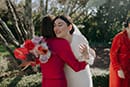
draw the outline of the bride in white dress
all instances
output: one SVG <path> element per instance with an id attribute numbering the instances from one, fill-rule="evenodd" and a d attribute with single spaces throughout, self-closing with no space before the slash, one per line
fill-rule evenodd
<path id="1" fill-rule="evenodd" d="M 66 75 L 67 81 L 68 86 L 66 87 L 93 87 L 92 76 L 90 70 L 89 64 L 93 64 L 95 56 L 95 51 L 90 48 L 89 45 L 88 41 L 87 40 L 80 32 L 75 25 L 70 22 L 67 18 L 66 16 L 57 16 L 54 20 L 54 30 L 57 37 L 63 38 L 69 41 L 71 45 L 72 50 L 76 57 L 79 61 L 83 61 L 85 59 L 81 57 L 86 57 L 86 55 L 82 55 L 85 53 L 83 52 L 87 53 L 88 60 L 85 61 L 88 63 L 88 64 L 84 70 L 77 72 L 73 71 L 66 63 L 65 68 L 64 70 Z M 71 29 L 75 29 L 75 32 L 71 32 L 71 33 L 69 32 L 73 30 Z"/>

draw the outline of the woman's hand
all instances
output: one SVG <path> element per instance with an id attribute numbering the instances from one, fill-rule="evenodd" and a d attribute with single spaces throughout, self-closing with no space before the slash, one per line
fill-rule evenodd
<path id="1" fill-rule="evenodd" d="M 89 50 L 85 44 L 80 44 L 79 46 L 79 50 L 83 58 L 88 59 L 89 59 L 89 54 L 88 50 Z"/>
<path id="2" fill-rule="evenodd" d="M 125 77 L 124 73 L 122 69 L 121 69 L 117 71 L 119 78 L 125 79 Z"/>

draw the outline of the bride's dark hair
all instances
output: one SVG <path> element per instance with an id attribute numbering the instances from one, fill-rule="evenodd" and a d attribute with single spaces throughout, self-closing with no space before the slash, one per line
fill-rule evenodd
<path id="1" fill-rule="evenodd" d="M 130 17 L 128 17 L 125 21 L 124 26 L 125 28 L 129 26 L 128 25 L 130 22 Z"/>

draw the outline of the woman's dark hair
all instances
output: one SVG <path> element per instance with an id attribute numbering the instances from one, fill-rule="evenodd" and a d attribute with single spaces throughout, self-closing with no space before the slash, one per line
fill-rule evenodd
<path id="1" fill-rule="evenodd" d="M 52 22 L 53 18 L 52 20 L 51 16 L 47 15 L 49 16 L 45 16 L 42 20 L 40 24 L 40 32 L 43 37 L 47 38 L 51 38 L 56 36 L 53 29 L 53 20 Z"/>
<path id="2" fill-rule="evenodd" d="M 124 25 L 125 28 L 129 26 L 128 25 L 130 22 L 130 17 L 128 17 L 125 22 Z"/>
<path id="3" fill-rule="evenodd" d="M 72 25 L 72 29 L 70 30 L 70 34 L 73 34 L 74 30 L 74 28 L 72 24 L 72 22 L 67 16 L 63 15 L 58 15 L 60 16 L 55 17 L 53 21 L 53 25 L 54 23 L 57 19 L 60 19 L 64 21 L 67 25 L 67 26 Z"/>

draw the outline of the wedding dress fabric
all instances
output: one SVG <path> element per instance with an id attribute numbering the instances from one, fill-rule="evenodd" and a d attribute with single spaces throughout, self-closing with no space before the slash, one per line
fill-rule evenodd
<path id="1" fill-rule="evenodd" d="M 89 64 L 93 64 L 94 60 L 93 54 L 92 56 L 89 52 L 89 56 L 88 63 L 89 63 L 84 70 L 82 70 L 78 72 L 73 71 L 68 65 L 65 65 L 65 69 L 64 67 L 65 73 L 67 80 L 68 87 L 93 87 L 92 76 L 90 71 L 90 67 Z M 75 33 L 73 33 L 73 39 L 72 37 L 71 47 L 74 54 L 79 61 L 83 61 L 84 60 L 80 57 L 81 55 L 79 51 L 79 45 L 83 43 L 84 43 L 86 44 L 88 49 L 89 49 L 89 45 L 87 39 L 82 35 L 78 29 L 77 29 Z"/>

